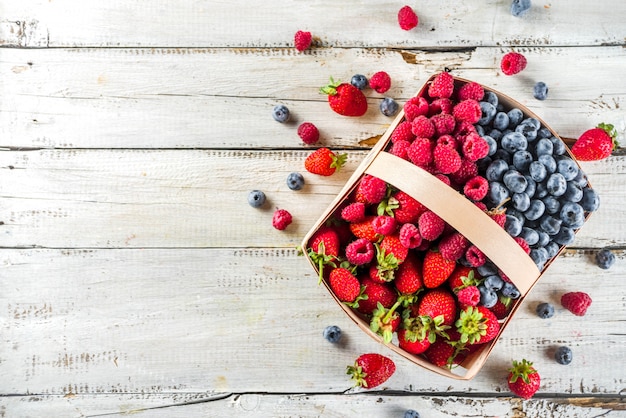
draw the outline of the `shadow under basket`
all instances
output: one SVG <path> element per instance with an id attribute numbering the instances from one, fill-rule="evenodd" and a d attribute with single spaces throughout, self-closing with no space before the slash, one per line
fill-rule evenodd
<path id="1" fill-rule="evenodd" d="M 413 163 L 388 152 L 391 134 L 405 118 L 403 109 L 394 120 L 389 128 L 355 171 L 341 191 L 303 239 L 302 248 L 307 250 L 312 236 L 332 218 L 339 218 L 338 211 L 356 189 L 362 177 L 367 174 L 380 178 L 395 188 L 403 191 L 435 213 L 477 247 L 510 279 L 520 292 L 521 297 L 515 301 L 507 317 L 500 321 L 500 329 L 496 338 L 482 345 L 454 367 L 440 367 L 429 362 L 424 356 L 408 353 L 393 342 L 385 344 L 381 336 L 371 330 L 368 322 L 364 316 L 339 300 L 332 290 L 326 278 L 322 281 L 332 296 L 347 315 L 368 335 L 415 364 L 441 375 L 456 379 L 469 380 L 479 372 L 505 329 L 528 293 L 555 258 L 564 250 L 565 246 L 561 246 L 557 254 L 547 261 L 541 271 L 519 244 L 501 227 L 464 195 Z M 535 118 L 556 138 L 563 141 L 548 125 L 526 107 L 506 96 L 483 85 L 484 92 L 493 92 L 506 111 L 515 108 L 522 110 L 525 118 Z M 418 92 L 417 96 L 427 95 L 427 90 L 436 75 L 432 75 Z M 454 77 L 455 85 L 459 86 L 471 81 Z M 314 269 L 319 273 L 317 266 L 305 250 L 306 255 Z M 566 152 L 576 162 L 567 145 Z M 591 213 L 585 212 L 585 222 Z"/>

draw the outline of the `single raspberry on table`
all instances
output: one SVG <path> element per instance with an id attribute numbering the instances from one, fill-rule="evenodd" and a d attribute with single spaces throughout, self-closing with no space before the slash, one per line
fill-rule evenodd
<path id="1" fill-rule="evenodd" d="M 518 73 L 525 69 L 527 64 L 527 60 L 524 55 L 514 52 L 509 52 L 503 56 L 501 62 L 500 66 L 502 71 L 505 75 L 513 75 Z"/>
<path id="2" fill-rule="evenodd" d="M 416 27 L 419 23 L 419 19 L 414 10 L 410 6 L 406 5 L 400 9 L 398 13 L 398 21 L 400 28 L 406 31 L 410 30 Z"/>
<path id="3" fill-rule="evenodd" d="M 592 300 L 588 294 L 584 292 L 568 292 L 561 296 L 561 305 L 572 313 L 577 316 L 584 316 L 588 308 L 591 304 Z"/>
<path id="4" fill-rule="evenodd" d="M 454 89 L 454 81 L 453 76 L 446 72 L 441 72 L 434 78 L 430 85 L 428 89 L 428 95 L 432 98 L 449 98 L 452 96 Z"/>
<path id="5" fill-rule="evenodd" d="M 369 86 L 377 92 L 382 94 L 389 90 L 391 83 L 391 79 L 388 73 L 383 71 L 379 71 L 372 75 L 369 80 Z"/>
<path id="6" fill-rule="evenodd" d="M 310 145 L 316 143 L 319 139 L 319 131 L 317 127 L 313 123 L 309 122 L 304 122 L 298 127 L 297 132 L 298 136 L 302 139 L 303 142 Z"/>
<path id="7" fill-rule="evenodd" d="M 278 209 L 273 213 L 272 223 L 273 227 L 279 230 L 283 230 L 292 223 L 292 215 L 286 210 L 282 209 Z"/>
<path id="8" fill-rule="evenodd" d="M 301 52 L 307 49 L 311 46 L 312 41 L 312 37 L 311 32 L 304 31 L 298 30 L 294 36 L 294 44 L 296 49 Z"/>

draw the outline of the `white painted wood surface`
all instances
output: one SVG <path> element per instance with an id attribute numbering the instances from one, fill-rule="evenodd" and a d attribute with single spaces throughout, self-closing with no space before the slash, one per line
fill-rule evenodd
<path id="1" fill-rule="evenodd" d="M 534 2 L 530 15 L 520 19 L 508 14 L 508 1 L 424 1 L 414 5 L 421 19 L 416 31 L 399 30 L 394 15 L 403 4 L 392 2 L 277 2 L 157 1 L 0 0 L 0 398 L 0 417 L 199 416 L 401 417 L 406 408 L 418 409 L 424 417 L 473 416 L 550 416 L 561 417 L 624 416 L 626 339 L 624 283 L 626 276 L 626 160 L 622 149 L 605 161 L 582 164 L 603 204 L 527 298 L 480 374 L 470 382 L 453 381 L 427 373 L 362 334 L 333 302 L 295 247 L 392 120 L 377 112 L 382 95 L 368 91 L 370 110 L 363 118 L 351 119 L 334 115 L 316 90 L 332 75 L 343 80 L 358 72 L 368 75 L 383 69 L 393 77 L 390 95 L 401 103 L 413 95 L 430 74 L 448 67 L 457 75 L 486 84 L 526 104 L 563 136 L 573 138 L 599 122 L 614 123 L 625 142 L 626 2 Z M 296 138 L 297 122 L 312 121 L 322 130 L 322 144 L 350 153 L 346 169 L 328 179 L 304 173 L 307 185 L 301 192 L 290 191 L 284 182 L 288 172 L 301 171 L 310 149 Z M 393 356 L 399 371 L 377 392 L 352 391 L 344 367 L 366 350 Z M 522 356 L 533 360 L 542 373 L 542 389 L 532 402 L 510 397 L 504 378 L 508 362 Z M 539 301 L 558 303 L 559 294 L 572 290 L 586 290 L 595 301 L 585 317 L 577 318 L 560 308 L 551 320 L 539 320 L 532 311 Z M 498 69 L 499 57 L 513 49 L 528 56 L 528 69 L 514 77 L 504 77 Z M 593 264 L 593 254 L 604 245 L 614 248 L 619 259 L 610 271 L 602 271 Z M 291 46 L 294 31 L 308 29 L 317 37 L 313 50 L 298 54 Z M 273 207 L 289 208 L 296 222 L 282 233 L 270 227 Z M 549 357 L 557 344 L 573 347 L 576 359 L 571 366 L 559 366 Z M 346 341 L 337 348 L 323 340 L 320 332 L 331 323 L 343 328 Z M 253 210 L 245 201 L 252 188 L 264 189 L 270 201 L 265 210 Z M 294 112 L 294 123 L 274 123 L 269 112 L 276 103 L 284 103 Z M 530 94 L 536 80 L 550 85 L 549 99 L 540 103 Z"/>

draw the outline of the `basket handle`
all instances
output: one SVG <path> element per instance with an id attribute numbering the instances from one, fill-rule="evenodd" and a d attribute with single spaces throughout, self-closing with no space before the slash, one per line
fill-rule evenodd
<path id="1" fill-rule="evenodd" d="M 526 295 L 538 279 L 541 274 L 536 265 L 516 241 L 484 212 L 464 196 L 424 170 L 410 162 L 386 152 L 380 152 L 370 163 L 365 172 L 383 180 L 408 194 L 434 212 L 446 222 L 462 234 L 475 245 L 497 266 L 508 276 L 518 289 L 522 296 Z"/>

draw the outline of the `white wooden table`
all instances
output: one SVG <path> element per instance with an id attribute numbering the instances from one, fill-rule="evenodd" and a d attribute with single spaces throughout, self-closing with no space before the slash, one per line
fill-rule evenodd
<path id="1" fill-rule="evenodd" d="M 621 0 L 536 1 L 524 19 L 509 15 L 509 1 L 422 1 L 414 5 L 421 23 L 413 32 L 400 31 L 396 19 L 399 2 L 261 1 L 0 0 L 0 369 L 0 417 L 79 417 L 136 415 L 154 417 L 400 417 L 408 407 L 420 411 L 423 417 L 563 417 L 626 416 L 623 399 L 626 382 L 625 246 L 626 242 L 626 154 L 620 149 L 606 161 L 582 163 L 603 204 L 527 298 L 480 374 L 470 382 L 446 379 L 419 368 L 363 334 L 318 284 L 305 258 L 297 256 L 296 246 L 392 120 L 377 111 L 382 95 L 368 91 L 370 109 L 364 117 L 352 119 L 333 114 L 317 89 L 332 76 L 346 81 L 355 73 L 389 72 L 393 81 L 388 95 L 403 104 L 432 73 L 448 68 L 456 75 L 489 85 L 527 105 L 564 137 L 575 137 L 600 122 L 613 123 L 626 141 L 626 4 Z M 323 145 L 350 153 L 344 171 L 324 179 L 304 172 L 303 161 L 310 151 L 296 136 L 297 123 L 307 120 L 319 126 Z M 345 369 L 359 354 L 374 351 L 394 358 L 399 370 L 379 391 L 353 391 Z M 542 390 L 529 402 L 511 396 L 504 377 L 511 359 L 532 359 L 542 375 Z M 586 316 L 578 319 L 559 306 L 560 293 L 585 290 L 595 301 Z M 530 62 L 522 74 L 506 78 L 498 69 L 500 57 L 511 49 L 522 52 Z M 604 272 L 593 264 L 594 252 L 607 245 L 619 256 L 613 268 Z M 284 232 L 271 228 L 272 208 L 288 208 L 296 221 Z M 299 54 L 292 46 L 295 31 L 310 30 L 317 39 L 312 50 Z M 570 366 L 560 366 L 549 356 L 556 345 L 570 345 L 576 358 Z M 322 339 L 322 329 L 333 323 L 343 328 L 345 341 L 338 348 Z M 246 201 L 248 191 L 263 189 L 271 202 L 265 210 L 253 210 Z M 294 124 L 278 124 L 270 116 L 275 104 L 286 104 L 293 112 Z M 303 171 L 307 185 L 301 192 L 289 191 L 284 180 L 291 171 Z M 543 300 L 557 305 L 557 314 L 550 320 L 537 319 L 533 308 Z M 545 81 L 550 89 L 547 101 L 532 98 L 535 81 Z"/>

